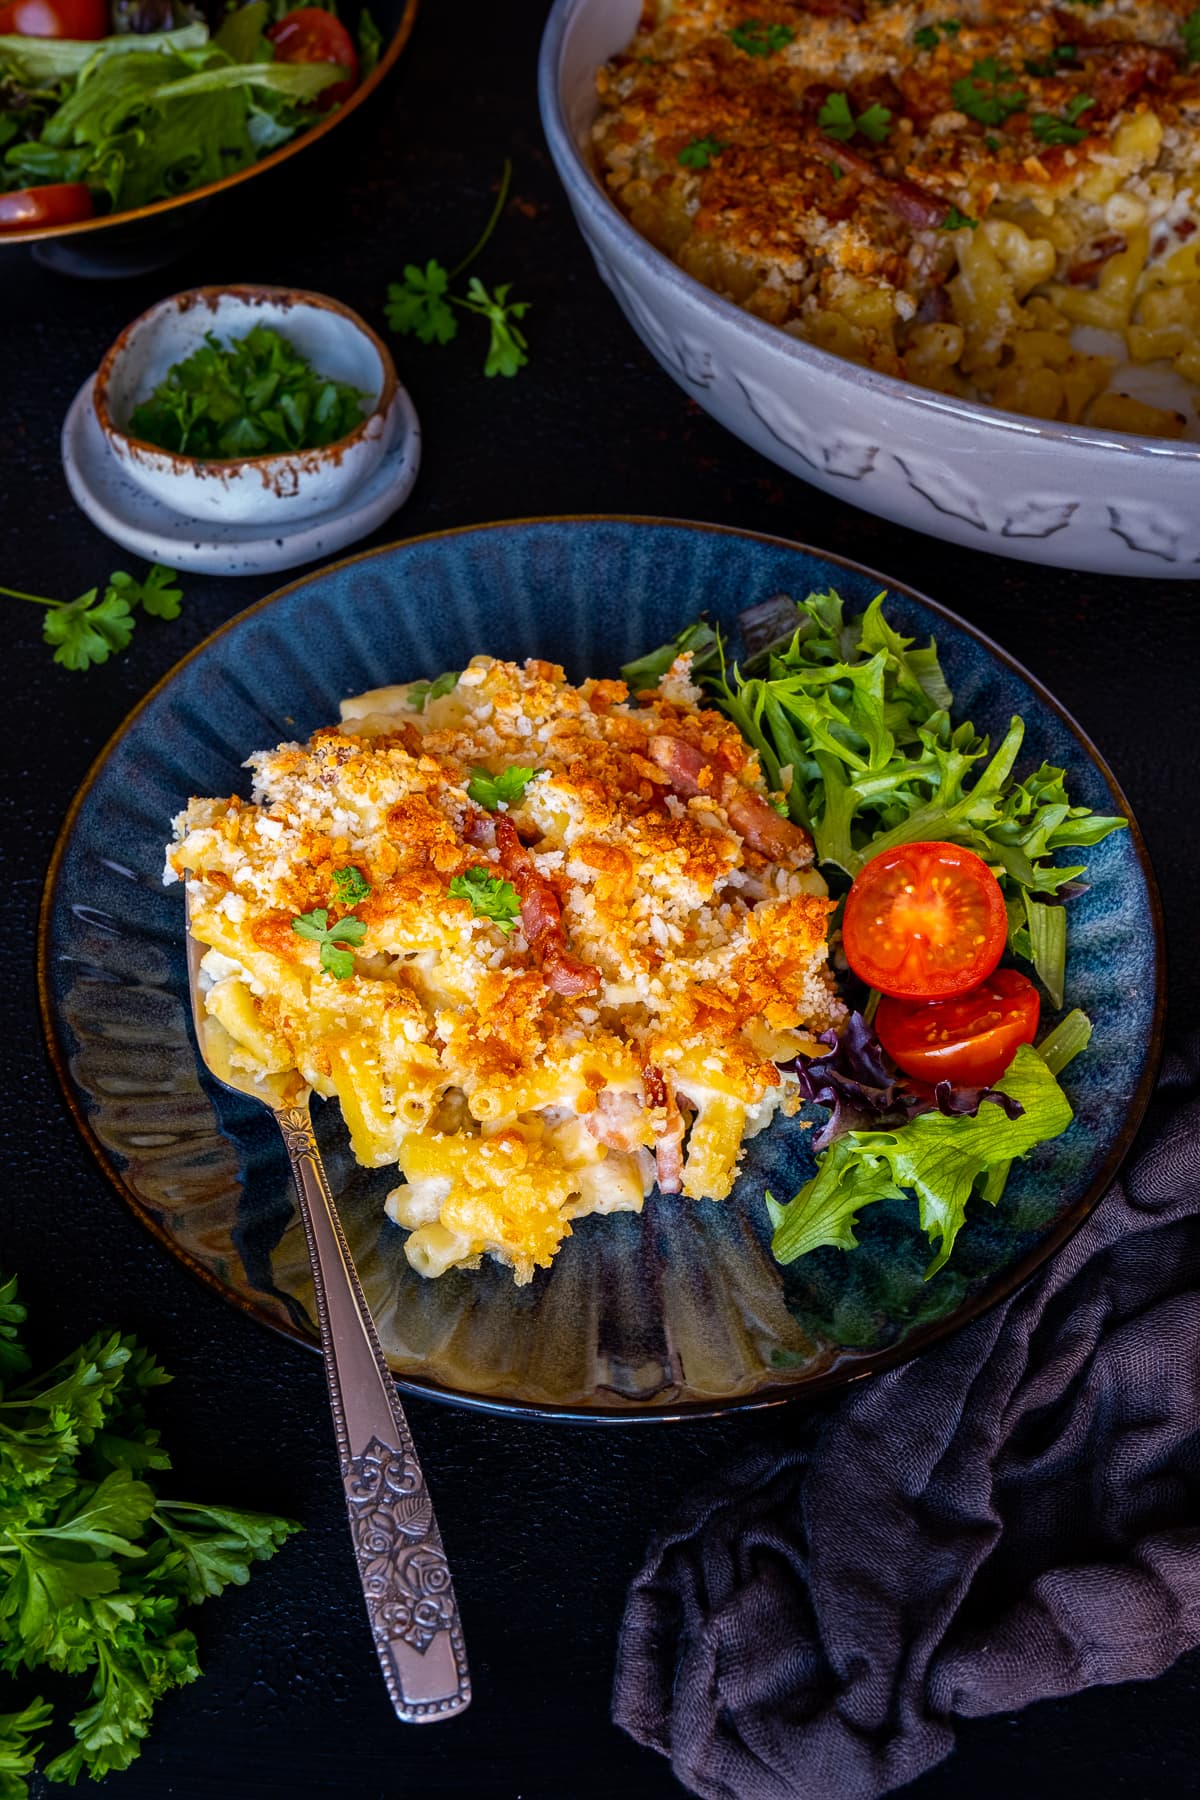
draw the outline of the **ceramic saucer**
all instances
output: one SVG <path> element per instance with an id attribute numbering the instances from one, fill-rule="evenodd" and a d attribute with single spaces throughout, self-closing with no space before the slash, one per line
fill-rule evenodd
<path id="1" fill-rule="evenodd" d="M 112 540 L 133 554 L 180 570 L 232 576 L 283 570 L 326 558 L 370 533 L 404 503 L 416 479 L 421 455 L 421 429 L 410 397 L 402 386 L 397 389 L 399 424 L 390 450 L 349 502 L 329 513 L 305 518 L 283 533 L 278 526 L 198 523 L 148 495 L 130 480 L 112 454 L 101 431 L 92 400 L 93 376 L 79 390 L 64 422 L 61 440 L 63 467 L 72 497 L 92 522 Z"/>

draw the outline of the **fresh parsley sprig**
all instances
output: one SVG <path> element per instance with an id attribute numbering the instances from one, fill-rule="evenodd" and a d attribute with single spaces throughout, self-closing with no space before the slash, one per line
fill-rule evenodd
<path id="1" fill-rule="evenodd" d="M 54 661 L 73 671 L 83 671 L 128 647 L 137 621 L 134 609 L 138 607 L 151 616 L 170 621 L 179 615 L 183 596 L 174 571 L 154 563 L 141 581 L 123 571 L 114 571 L 102 591 L 96 586 L 69 602 L 1 586 L 0 595 L 37 604 L 49 609 L 43 623 L 43 639 L 54 648 Z"/>
<path id="2" fill-rule="evenodd" d="M 827 136 L 839 142 L 846 142 L 858 132 L 875 144 L 883 143 L 889 134 L 892 115 L 890 110 L 877 102 L 856 117 L 852 112 L 848 97 L 844 92 L 832 92 L 827 97 L 818 114 L 818 124 Z"/>
<path id="3" fill-rule="evenodd" d="M 952 204 L 938 229 L 945 231 L 953 231 L 964 228 L 977 229 L 980 221 L 962 211 L 956 205 Z"/>
<path id="4" fill-rule="evenodd" d="M 1189 63 L 1200 61 L 1200 8 L 1196 8 L 1181 23 L 1185 55 Z"/>
<path id="5" fill-rule="evenodd" d="M 521 804 L 527 786 L 533 779 L 536 772 L 533 768 L 513 765 L 506 768 L 498 776 L 492 776 L 486 769 L 475 768 L 467 786 L 468 796 L 472 801 L 490 811 L 495 811 L 500 804 L 510 807 Z"/>
<path id="6" fill-rule="evenodd" d="M 337 946 L 344 943 L 360 945 L 365 937 L 367 928 L 362 920 L 351 917 L 341 919 L 329 926 L 327 909 L 319 908 L 291 919 L 293 931 L 306 940 L 317 942 L 320 946 L 319 961 L 322 968 L 339 980 L 349 979 L 354 974 L 354 962 L 352 952 Z"/>
<path id="7" fill-rule="evenodd" d="M 958 36 L 962 29 L 962 22 L 957 19 L 949 19 L 918 28 L 913 34 L 913 42 L 919 49 L 932 50 L 938 46 L 939 34 L 949 41 Z"/>
<path id="8" fill-rule="evenodd" d="M 400 335 L 412 335 L 425 344 L 448 344 L 459 334 L 455 307 L 485 318 L 489 325 L 489 343 L 484 366 L 484 376 L 514 377 L 528 361 L 528 343 L 520 324 L 531 303 L 510 301 L 511 284 L 501 284 L 490 290 L 473 274 L 463 295 L 451 292 L 451 284 L 478 258 L 492 236 L 507 200 L 512 174 L 511 160 L 505 160 L 498 196 L 482 235 L 465 257 L 449 272 L 437 259 L 430 259 L 423 269 L 415 264 L 405 265 L 402 282 L 388 284 L 385 313 L 389 326 Z"/>
<path id="9" fill-rule="evenodd" d="M 184 1608 L 247 1580 L 252 1562 L 268 1559 L 299 1526 L 281 1517 L 167 1499 L 158 1493 L 152 1479 L 171 1465 L 144 1413 L 148 1392 L 170 1378 L 133 1337 L 101 1331 L 52 1369 L 32 1377 L 20 1330 L 26 1316 L 13 1279 L 0 1280 L 0 1672 L 46 1671 L 91 1679 L 90 1690 L 70 1721 L 75 1741 L 43 1770 L 48 1781 L 72 1783 L 126 1768 L 138 1756 L 160 1696 L 200 1676 L 195 1635 L 179 1619 Z M 7 1800 L 27 1800 L 27 1784 L 52 1717 L 52 1704 L 40 1697 L 0 1719 L 0 1794 Z"/>
<path id="10" fill-rule="evenodd" d="M 495 923 L 506 936 L 513 932 L 520 909 L 519 897 L 512 884 L 481 866 L 474 866 L 463 874 L 454 876 L 449 885 L 449 897 L 468 900 L 474 917 L 484 917 Z"/>

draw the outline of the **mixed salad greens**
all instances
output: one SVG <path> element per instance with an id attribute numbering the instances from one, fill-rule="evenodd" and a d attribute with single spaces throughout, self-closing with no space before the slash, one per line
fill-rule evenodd
<path id="1" fill-rule="evenodd" d="M 319 113 L 344 100 L 378 59 L 381 38 L 366 8 L 359 15 L 357 43 L 336 15 L 335 0 L 288 10 L 281 0 L 255 0 L 222 12 L 211 22 L 185 0 L 116 0 L 111 18 L 107 0 L 12 0 L 0 5 L 0 230 L 67 223 L 103 212 L 128 210 L 196 188 L 241 170 L 311 125 Z"/>
<path id="2" fill-rule="evenodd" d="M 1042 1002 L 1034 981 L 1000 957 L 1029 965 L 1054 1011 L 1064 1005 L 1069 901 L 1084 890 L 1085 862 L 1059 862 L 1059 853 L 1091 847 L 1128 822 L 1070 802 L 1064 770 L 1045 764 L 1017 778 L 1025 724 L 1015 716 L 996 748 L 970 724 L 951 720 L 952 697 L 933 641 L 920 648 L 887 621 L 882 593 L 860 615 L 848 616 L 841 596 L 832 590 L 799 601 L 781 595 L 740 615 L 746 666 L 730 665 L 721 631 L 703 619 L 621 672 L 633 692 L 654 686 L 681 652 L 690 654 L 692 678 L 755 748 L 779 809 L 812 833 L 816 858 L 840 902 L 831 933 L 833 952 L 863 981 L 862 1002 L 841 1032 L 825 1034 L 826 1055 L 796 1062 L 802 1094 L 830 1109 L 830 1120 L 814 1139 L 818 1172 L 786 1205 L 767 1195 L 776 1259 L 786 1263 L 823 1244 L 852 1249 L 857 1214 L 872 1201 L 912 1197 L 934 1253 L 927 1277 L 945 1265 L 973 1194 L 993 1204 L 1001 1197 L 1011 1162 L 1067 1128 L 1073 1113 L 1056 1077 L 1091 1038 L 1088 1019 L 1073 1011 L 1035 1048 Z"/>

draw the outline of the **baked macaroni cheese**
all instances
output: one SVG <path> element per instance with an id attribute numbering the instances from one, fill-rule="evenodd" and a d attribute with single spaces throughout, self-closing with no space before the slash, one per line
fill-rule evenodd
<path id="1" fill-rule="evenodd" d="M 1068 0 L 1056 7 L 1015 0 L 649 0 L 629 49 L 600 70 L 595 146 L 606 186 L 637 228 L 695 277 L 765 320 L 829 350 L 922 385 L 1036 417 L 1174 438 L 1193 427 L 1200 368 L 1200 7 L 1195 0 Z M 1153 364 L 1188 411 L 1125 393 L 1132 365 Z"/>
<path id="2" fill-rule="evenodd" d="M 358 1161 L 401 1171 L 386 1210 L 407 1232 L 408 1261 L 427 1277 L 496 1257 L 524 1284 L 586 1214 L 640 1209 L 651 1188 L 719 1201 L 729 1194 L 744 1141 L 797 1102 L 788 1064 L 844 1013 L 825 967 L 828 902 L 807 835 L 772 806 L 754 757 L 731 722 L 701 707 L 685 655 L 639 700 L 612 679 L 568 685 L 559 666 L 532 660 L 521 667 L 480 655 L 460 675 L 373 692 L 344 703 L 342 725 L 252 756 L 254 799 L 194 799 L 176 821 L 166 878 L 188 880 L 192 932 L 204 945 L 205 1006 L 233 1067 L 258 1077 L 295 1070 L 320 1095 L 338 1098 Z"/>

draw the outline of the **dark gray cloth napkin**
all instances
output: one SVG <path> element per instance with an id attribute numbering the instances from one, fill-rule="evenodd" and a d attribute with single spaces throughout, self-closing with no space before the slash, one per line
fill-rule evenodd
<path id="1" fill-rule="evenodd" d="M 1011 1710 L 1093 1684 L 1156 1677 L 1200 1637 L 1200 1037 L 1167 1060 L 1137 1155 L 1076 1236 L 1014 1297 L 914 1361 L 856 1386 L 816 1418 L 797 1413 L 794 1442 L 747 1458 L 688 1502 L 677 1524 L 657 1539 L 629 1595 L 619 1647 L 613 1716 L 633 1737 L 669 1756 L 678 1779 L 707 1800 L 873 1800 L 914 1779 L 952 1751 L 955 1719 Z"/>

